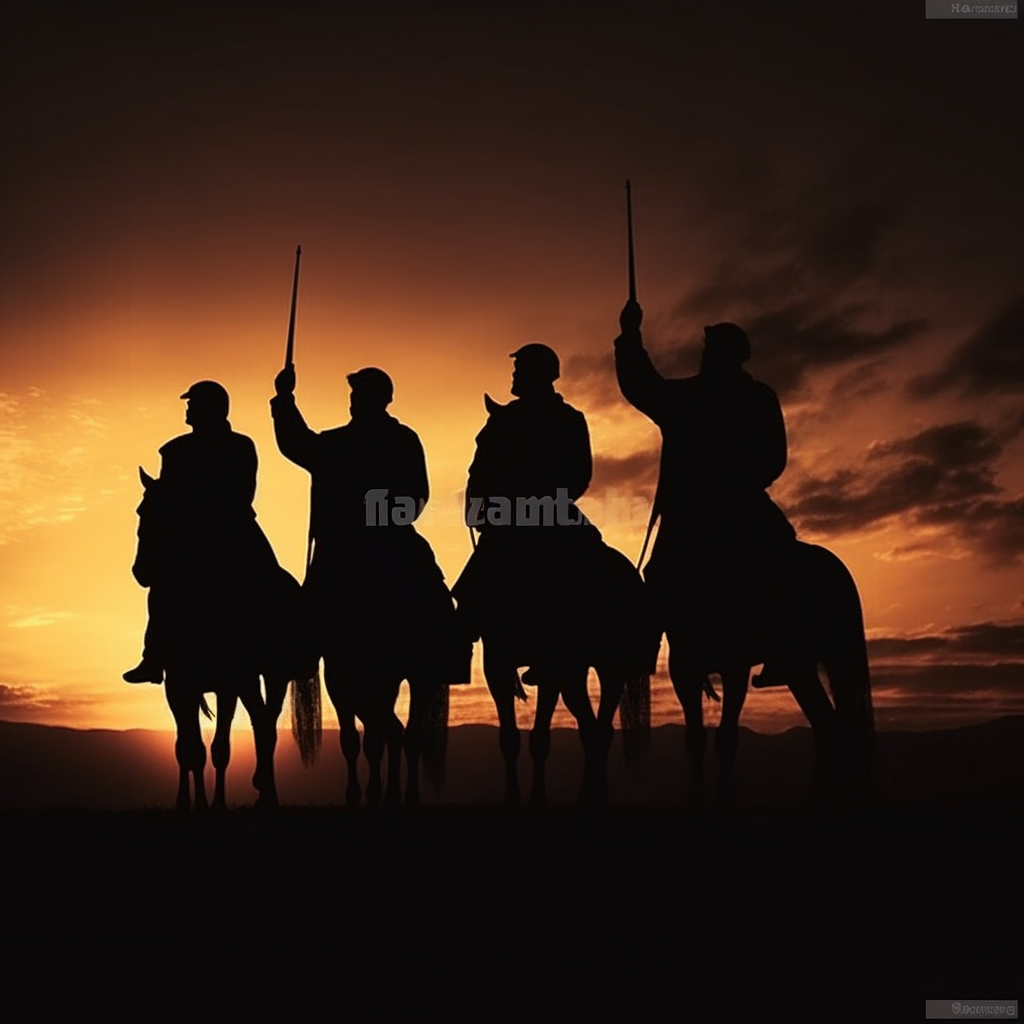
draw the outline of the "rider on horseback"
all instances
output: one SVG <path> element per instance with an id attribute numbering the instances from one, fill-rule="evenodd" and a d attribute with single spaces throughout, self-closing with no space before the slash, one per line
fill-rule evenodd
<path id="1" fill-rule="evenodd" d="M 233 431 L 228 420 L 229 396 L 223 385 L 210 380 L 196 382 L 180 397 L 187 401 L 185 419 L 192 432 L 172 439 L 161 447 L 161 471 L 159 480 L 166 522 L 173 526 L 158 540 L 171 575 L 152 583 L 148 600 L 149 612 L 142 662 L 122 676 L 129 683 L 162 683 L 166 666 L 168 632 L 174 628 L 185 590 L 201 591 L 217 566 L 218 577 L 237 585 L 237 598 L 251 592 L 253 584 L 269 579 L 278 570 L 275 556 L 257 521 L 252 505 L 256 490 L 257 452 L 251 438 Z M 230 595 L 224 592 L 224 617 L 229 618 L 238 611 Z"/>
<path id="2" fill-rule="evenodd" d="M 616 371 L 623 396 L 661 428 L 663 440 L 658 484 L 652 518 L 660 517 L 660 527 L 645 577 L 654 590 L 670 639 L 689 652 L 730 642 L 739 630 L 780 628 L 781 622 L 769 622 L 768 609 L 775 605 L 777 621 L 781 567 L 795 539 L 795 530 L 765 491 L 784 471 L 787 458 L 786 432 L 779 402 L 773 390 L 741 369 L 751 352 L 747 334 L 735 324 L 723 323 L 706 327 L 699 374 L 685 379 L 666 380 L 654 367 L 641 339 L 642 309 L 631 299 L 620 314 L 621 335 L 615 341 Z M 716 666 L 697 666 L 705 672 Z"/>
<path id="3" fill-rule="evenodd" d="M 434 674 L 451 684 L 450 622 L 454 615 L 451 598 L 429 544 L 413 526 L 429 498 L 426 462 L 419 436 L 385 411 L 393 398 L 393 382 L 383 370 L 369 367 L 349 375 L 351 422 L 320 434 L 308 428 L 294 400 L 295 370 L 290 364 L 275 379 L 276 395 L 271 401 L 276 440 L 283 455 L 310 472 L 312 479 L 310 536 L 311 556 L 305 587 L 311 599 L 321 653 L 339 654 L 351 665 L 380 667 L 383 660 L 402 680 L 412 672 Z"/>
<path id="4" fill-rule="evenodd" d="M 513 352 L 512 401 L 504 406 L 485 396 L 489 419 L 476 437 L 476 452 L 469 470 L 466 494 L 466 522 L 480 533 L 480 541 L 453 590 L 461 613 L 474 635 L 497 632 L 505 638 L 501 646 L 515 645 L 514 661 L 520 666 L 549 658 L 560 646 L 560 635 L 573 615 L 579 564 L 599 536 L 575 504 L 590 483 L 593 465 L 586 418 L 553 389 L 561 370 L 556 353 L 546 345 L 533 342 Z"/>
<path id="5" fill-rule="evenodd" d="M 610 615 L 614 615 L 623 582 L 597 528 L 591 524 L 575 504 L 590 484 L 593 467 L 586 418 L 554 390 L 561 371 L 556 353 L 544 344 L 532 343 L 513 352 L 512 401 L 504 406 L 484 396 L 489 418 L 477 436 L 475 456 L 469 470 L 466 497 L 466 521 L 481 537 L 453 591 L 472 636 L 486 636 L 507 664 L 532 667 L 524 681 L 534 683 L 554 666 L 595 647 L 595 638 L 607 641 Z"/>

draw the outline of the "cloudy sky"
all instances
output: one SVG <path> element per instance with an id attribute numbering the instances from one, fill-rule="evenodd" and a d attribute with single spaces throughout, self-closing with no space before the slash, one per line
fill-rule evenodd
<path id="1" fill-rule="evenodd" d="M 379 364 L 396 379 L 395 415 L 418 431 L 428 452 L 433 498 L 423 530 L 452 582 L 470 553 L 458 496 L 484 414 L 482 394 L 507 399 L 512 349 L 542 339 L 563 356 L 562 393 L 588 416 L 598 466 L 587 507 L 608 540 L 635 557 L 641 544 L 657 467 L 658 432 L 617 394 L 610 347 L 625 294 L 624 178 L 632 179 L 639 291 L 647 344 L 665 375 L 694 373 L 702 324 L 730 319 L 747 327 L 755 353 L 748 368 L 780 393 L 790 435 L 790 465 L 772 492 L 806 540 L 828 545 L 849 564 L 862 590 L 881 724 L 920 728 L 1024 712 L 1024 319 L 1021 78 L 1017 21 L 926 21 L 920 0 L 833 6 L 743 1 L 730 4 L 398 4 L 352 13 L 301 3 L 272 13 L 150 12 L 115 6 L 7 15 L 3 46 L 4 185 L 0 309 L 0 718 L 89 726 L 168 725 L 160 692 L 119 682 L 139 653 L 146 597 L 131 579 L 139 464 L 156 473 L 158 446 L 184 429 L 179 394 L 196 379 L 217 378 L 231 391 L 233 426 L 256 440 L 261 460 L 257 512 L 284 565 L 302 572 L 308 479 L 275 451 L 267 404 L 283 354 L 294 247 L 304 246 L 296 357 L 300 408 L 319 430 L 347 419 L 345 372 Z M 800 720 L 786 694 L 754 694 L 748 724 L 771 729 Z M 460 719 L 490 720 L 485 691 L 458 694 Z M 655 706 L 679 718 L 665 690 Z"/>

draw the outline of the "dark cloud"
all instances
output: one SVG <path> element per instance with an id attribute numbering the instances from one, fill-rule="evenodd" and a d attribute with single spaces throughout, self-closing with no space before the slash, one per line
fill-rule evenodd
<path id="1" fill-rule="evenodd" d="M 1019 394 L 1024 392 L 1024 294 L 1020 294 L 951 354 L 944 366 L 934 373 L 917 377 L 907 385 L 908 393 L 915 397 L 926 398 L 948 390 L 967 396 L 980 396 L 996 394 Z"/>
<path id="2" fill-rule="evenodd" d="M 808 529 L 832 533 L 860 529 L 894 515 L 912 513 L 919 517 L 953 505 L 961 515 L 967 503 L 996 494 L 994 462 L 1002 447 L 992 434 L 972 421 L 930 428 L 914 436 L 874 446 L 862 468 L 841 470 L 826 477 L 805 475 L 788 494 L 789 512 Z"/>
<path id="3" fill-rule="evenodd" d="M 998 690 L 1017 703 L 1019 711 L 1024 711 L 1024 668 L 1019 662 L 994 664 L 974 664 L 970 663 L 885 666 L 871 673 L 874 688 L 898 687 L 905 692 L 923 691 L 951 695 L 985 694 Z"/>
<path id="4" fill-rule="evenodd" d="M 872 684 L 876 727 L 881 729 L 926 727 L 932 729 L 962 726 L 971 720 L 980 722 L 1007 716 L 1024 714 L 1024 668 L 1018 663 L 993 664 L 913 664 L 872 666 Z"/>
<path id="5" fill-rule="evenodd" d="M 1017 659 L 1017 680 L 1024 689 L 1024 623 L 1005 623 L 984 622 L 952 627 L 935 634 L 913 637 L 877 637 L 869 641 L 869 653 L 872 660 L 938 658 L 961 663 L 966 658 L 985 658 L 997 663 L 1009 664 L 1011 659 Z"/>
<path id="6" fill-rule="evenodd" d="M 784 395 L 799 391 L 808 373 L 818 368 L 839 366 L 886 354 L 920 335 L 929 324 L 925 318 L 912 318 L 877 327 L 873 322 L 873 310 L 844 298 L 850 289 L 883 273 L 884 251 L 893 228 L 901 221 L 906 202 L 896 185 L 886 194 L 864 184 L 878 179 L 854 164 L 822 167 L 810 182 L 796 183 L 765 171 L 761 188 L 745 194 L 740 251 L 713 270 L 709 279 L 696 285 L 675 308 L 675 316 L 686 323 L 734 320 L 748 329 L 754 350 L 750 368 Z"/>
<path id="7" fill-rule="evenodd" d="M 918 336 L 929 326 L 926 319 L 903 320 L 875 331 L 859 324 L 866 312 L 863 307 L 849 306 L 830 312 L 809 303 L 801 303 L 773 310 L 750 319 L 747 327 L 754 353 L 750 366 L 757 376 L 770 381 L 781 397 L 797 392 L 805 382 L 807 375 L 817 369 L 841 366 L 892 352 Z"/>
<path id="8" fill-rule="evenodd" d="M 785 509 L 801 530 L 832 535 L 874 527 L 893 517 L 902 517 L 913 527 L 939 527 L 953 531 L 965 543 L 997 565 L 1014 564 L 1024 552 L 1024 499 L 1006 499 L 996 481 L 997 465 L 1011 432 L 991 430 L 971 420 L 928 428 L 915 435 L 875 445 L 860 468 L 846 468 L 827 476 L 801 475 L 782 498 Z M 913 540 L 893 554 L 912 554 L 921 544 Z"/>
<path id="9" fill-rule="evenodd" d="M 20 718 L 22 714 L 56 708 L 61 702 L 53 695 L 31 686 L 15 684 L 0 683 L 0 717 Z"/>
<path id="10" fill-rule="evenodd" d="M 620 393 L 616 379 L 612 347 L 609 341 L 606 352 L 596 355 L 573 355 L 563 362 L 561 382 L 563 394 L 571 401 L 579 404 L 589 410 L 604 408 L 625 402 Z"/>
<path id="11" fill-rule="evenodd" d="M 899 723 L 912 710 L 915 721 L 927 721 L 931 727 L 938 727 L 945 718 L 952 724 L 962 724 L 966 717 L 990 718 L 1024 713 L 1024 621 L 1007 623 L 983 622 L 954 626 L 924 636 L 877 636 L 868 642 L 877 723 L 882 727 Z"/>
<path id="12" fill-rule="evenodd" d="M 599 455 L 594 456 L 594 466 L 592 490 L 627 488 L 634 490 L 648 490 L 652 493 L 657 482 L 660 454 L 659 450 L 649 450 L 622 457 Z"/>

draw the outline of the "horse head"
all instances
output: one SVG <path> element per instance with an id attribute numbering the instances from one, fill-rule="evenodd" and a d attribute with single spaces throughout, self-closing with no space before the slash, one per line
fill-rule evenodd
<path id="1" fill-rule="evenodd" d="M 143 497 L 136 510 L 139 517 L 137 532 L 138 541 L 135 559 L 132 566 L 132 575 L 141 586 L 148 587 L 152 585 L 156 571 L 156 554 L 154 541 L 155 529 L 154 514 L 156 510 L 159 491 L 158 480 L 150 476 L 140 465 L 139 474 L 144 491 Z"/>

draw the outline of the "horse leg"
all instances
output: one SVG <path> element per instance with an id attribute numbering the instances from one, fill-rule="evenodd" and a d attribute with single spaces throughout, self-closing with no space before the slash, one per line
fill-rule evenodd
<path id="1" fill-rule="evenodd" d="M 176 725 L 175 755 L 179 770 L 178 786 L 175 805 L 178 812 L 188 812 L 192 807 L 191 787 L 190 782 L 194 779 L 195 789 L 195 809 L 199 811 L 207 809 L 203 776 L 206 758 L 206 753 L 198 718 L 199 711 L 195 701 L 186 697 L 181 686 L 169 677 L 165 686 L 168 704 Z"/>
<path id="2" fill-rule="evenodd" d="M 424 774 L 436 792 L 443 791 L 446 779 L 446 763 L 450 698 L 449 685 L 432 680 L 414 680 L 410 679 L 410 708 L 404 743 L 407 765 L 406 803 L 414 805 L 420 801 L 420 774 Z"/>
<path id="3" fill-rule="evenodd" d="M 384 800 L 387 807 L 394 807 L 400 804 L 402 795 L 401 782 L 402 753 L 405 729 L 399 717 L 395 713 L 392 704 L 383 716 L 388 763 L 387 773 L 387 783 Z"/>
<path id="4" fill-rule="evenodd" d="M 362 796 L 358 772 L 358 762 L 360 751 L 360 738 L 356 723 L 356 713 L 351 693 L 350 681 L 344 679 L 332 659 L 330 665 L 325 659 L 324 670 L 324 683 L 337 715 L 340 729 L 340 745 L 347 769 L 346 803 L 350 806 L 358 805 Z"/>
<path id="5" fill-rule="evenodd" d="M 255 753 L 255 766 L 252 783 L 258 794 L 256 806 L 262 809 L 278 807 L 274 761 L 277 739 L 276 724 L 281 711 L 288 683 L 286 679 L 266 678 L 267 701 L 263 701 L 258 687 L 241 693 L 240 698 L 253 726 Z"/>
<path id="6" fill-rule="evenodd" d="M 814 756 L 811 781 L 807 800 L 813 806 L 820 806 L 827 802 L 832 786 L 835 768 L 837 730 L 837 715 L 818 676 L 816 667 L 808 664 L 793 670 L 789 688 L 811 727 L 814 743 Z"/>
<path id="7" fill-rule="evenodd" d="M 611 732 L 600 728 L 598 718 L 594 712 L 587 689 L 588 666 L 583 664 L 566 669 L 563 674 L 562 697 L 566 707 L 576 720 L 579 737 L 583 748 L 584 762 L 583 780 L 580 792 L 580 802 L 595 804 L 607 803 L 607 758 L 610 747 Z"/>
<path id="8" fill-rule="evenodd" d="M 435 685 L 429 682 L 409 679 L 410 696 L 408 720 L 404 731 L 403 744 L 407 768 L 405 794 L 405 804 L 416 807 L 420 801 L 419 778 L 419 764 L 423 734 L 426 723 L 425 718 L 428 713 L 431 702 L 436 693 Z"/>
<path id="9" fill-rule="evenodd" d="M 739 721 L 748 690 L 750 668 L 745 662 L 735 662 L 722 669 L 722 707 L 720 720 L 716 731 L 715 740 L 719 771 L 718 796 L 719 803 L 724 806 L 731 806 L 734 800 L 735 766 L 739 736 Z"/>
<path id="10" fill-rule="evenodd" d="M 368 805 L 375 807 L 381 803 L 382 797 L 386 806 L 393 807 L 401 800 L 400 774 L 403 725 L 393 710 L 401 680 L 390 682 L 377 680 L 367 695 L 362 707 L 357 711 L 364 724 L 364 750 L 369 766 L 369 776 L 366 794 Z M 382 782 L 382 764 L 386 749 L 388 756 L 388 775 L 386 791 Z"/>
<path id="11" fill-rule="evenodd" d="M 533 806 L 542 806 L 546 800 L 545 784 L 546 780 L 546 761 L 549 755 L 551 740 L 551 723 L 559 696 L 559 688 L 553 682 L 542 680 L 537 685 L 537 702 L 533 727 L 529 737 L 529 747 L 532 765 L 532 784 L 530 801 Z"/>
<path id="12" fill-rule="evenodd" d="M 669 636 L 669 672 L 673 687 L 683 711 L 685 731 L 685 740 L 690 770 L 690 783 L 689 798 L 691 803 L 698 805 L 704 801 L 704 763 L 707 744 L 707 735 L 703 720 L 703 694 L 707 675 L 682 652 L 686 649 Z"/>
<path id="13" fill-rule="evenodd" d="M 499 723 L 499 743 L 505 766 L 505 804 L 517 806 L 520 802 L 520 792 L 518 778 L 518 759 L 521 741 L 515 714 L 515 704 L 517 684 L 517 668 L 509 662 L 489 652 L 486 640 L 483 646 L 484 675 L 498 715 Z"/>
<path id="14" fill-rule="evenodd" d="M 227 693 L 223 687 L 217 694 L 217 719 L 214 736 L 211 746 L 211 757 L 215 771 L 215 786 L 212 809 L 219 812 L 226 811 L 226 773 L 230 757 L 230 733 L 239 695 L 233 690 Z"/>

